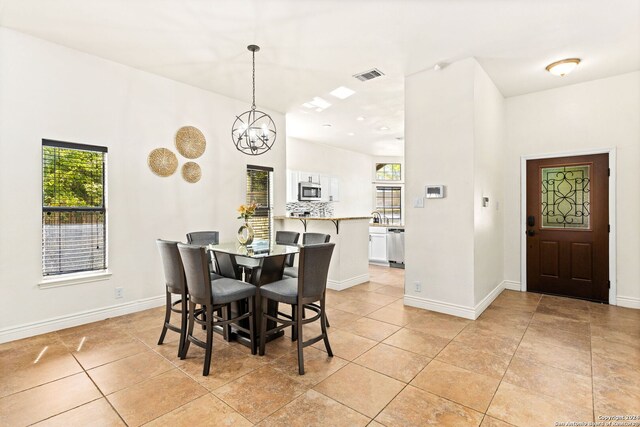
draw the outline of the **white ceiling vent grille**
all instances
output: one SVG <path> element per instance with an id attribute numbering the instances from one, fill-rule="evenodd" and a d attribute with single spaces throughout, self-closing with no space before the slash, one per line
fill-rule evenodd
<path id="1" fill-rule="evenodd" d="M 368 81 L 379 77 L 384 76 L 384 73 L 378 69 L 377 68 L 373 68 L 373 69 L 360 73 L 354 75 L 355 78 L 361 81 Z"/>

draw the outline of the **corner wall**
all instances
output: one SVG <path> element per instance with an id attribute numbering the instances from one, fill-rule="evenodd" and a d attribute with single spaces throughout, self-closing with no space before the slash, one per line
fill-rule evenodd
<path id="1" fill-rule="evenodd" d="M 239 153 L 230 140 L 229 131 L 235 114 L 247 110 L 248 104 L 92 56 L 4 28 L 0 29 L 0 235 L 0 290 L 6 303 L 0 313 L 0 342 L 99 319 L 164 303 L 164 284 L 155 239 L 160 238 L 184 241 L 187 231 L 213 229 L 219 230 L 223 241 L 234 239 L 238 223 L 235 208 L 245 201 L 245 171 L 247 163 L 274 167 L 276 215 L 285 214 L 285 120 L 283 114 L 271 113 L 279 132 L 274 148 L 267 154 L 254 158 Z M 110 279 L 101 281 L 46 289 L 38 288 L 41 277 L 41 142 L 43 138 L 108 146 L 108 248 Z M 202 166 L 202 180 L 195 184 L 186 183 L 180 176 L 180 169 L 171 177 L 161 178 L 154 175 L 147 166 L 147 156 L 153 148 L 166 147 L 175 151 L 174 137 L 178 127 L 191 124 L 202 130 L 207 140 L 206 153 L 196 161 Z M 114 287 L 124 287 L 124 298 L 115 300 Z M 180 166 L 187 160 L 179 156 Z"/>

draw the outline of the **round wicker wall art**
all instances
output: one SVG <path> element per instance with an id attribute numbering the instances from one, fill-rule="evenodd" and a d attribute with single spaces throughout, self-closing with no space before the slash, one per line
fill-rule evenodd
<path id="1" fill-rule="evenodd" d="M 185 181 L 190 183 L 194 183 L 198 182 L 201 178 L 201 168 L 197 163 L 193 162 L 186 162 L 182 167 L 182 175 Z"/>
<path id="2" fill-rule="evenodd" d="M 193 159 L 200 157 L 204 152 L 206 148 L 206 141 L 202 132 L 198 129 L 192 126 L 186 126 L 179 129 L 176 134 L 175 143 L 177 149 L 180 154 L 186 158 Z"/>
<path id="3" fill-rule="evenodd" d="M 148 157 L 148 164 L 153 173 L 162 177 L 167 177 L 171 175 L 176 171 L 178 164 L 178 160 L 175 154 L 171 150 L 164 148 L 159 148 L 152 150 Z"/>

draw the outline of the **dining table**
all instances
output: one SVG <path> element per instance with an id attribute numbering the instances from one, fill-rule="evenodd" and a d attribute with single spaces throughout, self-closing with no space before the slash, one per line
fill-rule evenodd
<path id="1" fill-rule="evenodd" d="M 220 252 L 232 255 L 240 268 L 237 276 L 232 278 L 245 281 L 259 287 L 282 279 L 286 259 L 288 255 L 299 253 L 300 249 L 298 245 L 287 245 L 277 244 L 267 240 L 255 240 L 252 244 L 244 245 L 237 242 L 225 242 L 207 245 L 207 250 L 211 253 Z M 216 332 L 221 333 L 227 341 L 236 340 L 240 343 L 249 347 L 252 345 L 248 335 L 232 327 L 225 331 L 220 327 L 216 327 Z M 262 306 L 260 293 L 258 291 L 253 300 L 253 327 L 256 334 L 256 346 L 260 339 L 259 333 L 262 320 Z M 243 314 L 248 311 L 247 302 L 238 302 L 231 305 L 232 316 Z M 269 301 L 268 314 L 275 316 L 278 311 L 278 304 L 274 301 Z M 269 336 L 267 342 L 284 335 L 284 331 L 279 332 Z M 267 330 L 276 326 L 274 321 L 268 320 Z M 242 326 L 248 329 L 249 319 L 243 319 Z"/>

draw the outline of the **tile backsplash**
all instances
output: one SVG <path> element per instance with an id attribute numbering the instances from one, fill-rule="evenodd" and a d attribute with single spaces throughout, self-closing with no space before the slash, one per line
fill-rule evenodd
<path id="1" fill-rule="evenodd" d="M 310 212 L 310 216 L 315 217 L 329 217 L 333 216 L 333 207 L 331 202 L 307 202 L 302 201 L 296 202 L 287 203 L 286 206 L 287 215 L 293 212 Z"/>

